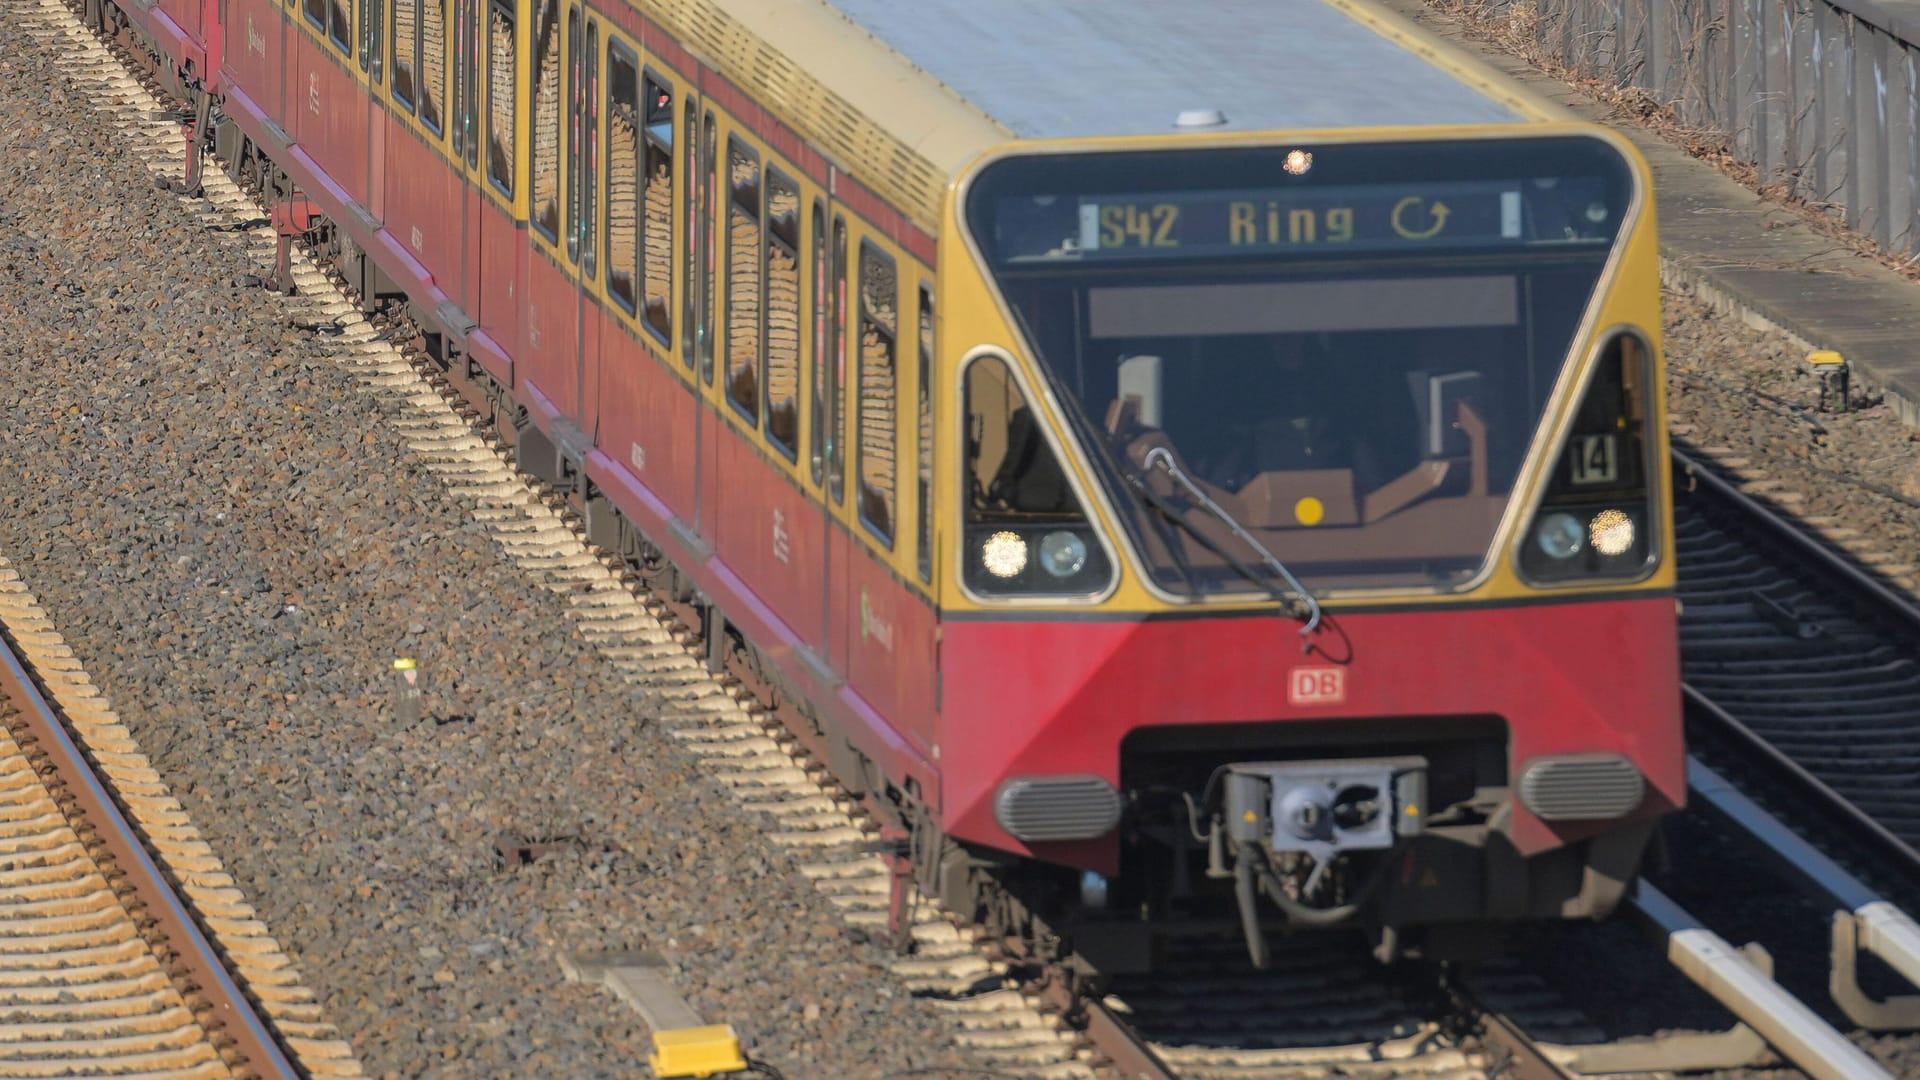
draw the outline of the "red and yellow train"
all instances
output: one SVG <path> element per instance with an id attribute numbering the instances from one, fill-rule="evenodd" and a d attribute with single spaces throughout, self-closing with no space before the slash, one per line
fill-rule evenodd
<path id="1" fill-rule="evenodd" d="M 1258 964 L 1269 925 L 1366 925 L 1390 948 L 1408 931 L 1607 914 L 1633 879 L 1655 821 L 1685 797 L 1653 208 L 1645 165 L 1622 138 L 1563 117 L 1362 0 L 1206 3 L 974 0 L 84 0 L 91 18 L 147 47 L 167 84 L 197 107 L 192 133 L 271 194 L 282 233 L 322 235 L 369 306 L 403 303 L 438 357 L 515 441 L 521 463 L 575 498 L 593 535 L 697 610 L 714 655 L 776 695 L 795 727 L 900 838 L 900 866 L 955 907 L 1060 940 L 1106 971 L 1147 963 L 1157 927 L 1209 918 L 1243 929 Z"/>

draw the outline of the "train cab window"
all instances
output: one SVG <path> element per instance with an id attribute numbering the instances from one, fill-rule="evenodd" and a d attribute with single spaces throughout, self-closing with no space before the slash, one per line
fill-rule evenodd
<path id="1" fill-rule="evenodd" d="M 419 116 L 422 123 L 436 135 L 443 132 L 446 89 L 448 45 L 446 0 L 425 0 L 420 12 L 419 72 L 420 92 Z"/>
<path id="2" fill-rule="evenodd" d="M 965 378 L 966 452 L 962 577 L 969 590 L 983 596 L 1084 595 L 1100 592 L 1112 580 L 1112 565 L 1018 381 L 1004 358 L 984 355 L 967 366 Z"/>
<path id="3" fill-rule="evenodd" d="M 828 329 L 827 400 L 829 412 L 828 434 L 825 445 L 829 490 L 834 503 L 842 502 L 844 496 L 845 410 L 843 389 L 846 384 L 849 300 L 848 289 L 848 236 L 844 217 L 835 216 L 831 252 L 831 316 Z"/>
<path id="4" fill-rule="evenodd" d="M 561 54 L 557 0 L 543 0 L 535 26 L 536 73 L 533 98 L 532 159 L 531 166 L 532 224 L 549 242 L 557 242 L 560 228 L 560 149 L 562 121 L 561 82 Z"/>
<path id="5" fill-rule="evenodd" d="M 352 0 L 328 0 L 328 35 L 335 45 L 350 57 L 353 51 L 352 40 L 352 30 L 353 22 L 350 4 Z"/>
<path id="6" fill-rule="evenodd" d="M 643 242 L 645 308 L 643 322 L 662 344 L 670 344 L 672 332 L 672 282 L 674 259 L 672 220 L 674 200 L 673 182 L 674 108 L 672 89 L 649 72 L 644 79 L 645 167 Z"/>
<path id="7" fill-rule="evenodd" d="M 826 448 L 829 439 L 827 417 L 828 385 L 827 370 L 830 364 L 828 345 L 828 267 L 824 202 L 815 198 L 810 219 L 810 282 L 812 289 L 811 327 L 812 331 L 810 425 L 810 474 L 815 485 L 823 484 L 825 475 Z"/>
<path id="8" fill-rule="evenodd" d="M 918 291 L 918 309 L 917 466 L 917 568 L 922 581 L 931 583 L 932 574 L 932 480 L 933 438 L 932 375 L 934 347 L 934 310 L 931 290 L 923 284 Z"/>
<path id="9" fill-rule="evenodd" d="M 609 73 L 607 98 L 609 149 L 607 157 L 607 223 L 608 291 L 615 301 L 629 313 L 637 312 L 637 287 L 639 270 L 640 132 L 638 105 L 638 59 L 631 49 L 616 41 L 610 45 L 608 56 Z"/>
<path id="10" fill-rule="evenodd" d="M 726 328 L 727 397 L 758 427 L 761 353 L 762 289 L 760 266 L 760 186 L 758 154 L 732 137 L 728 141 L 728 176 Z"/>
<path id="11" fill-rule="evenodd" d="M 801 339 L 799 238 L 801 197 L 797 183 L 778 169 L 770 166 L 766 172 L 766 185 L 767 391 L 766 429 L 771 441 L 792 460 L 797 456 L 799 413 L 800 346 Z"/>
<path id="12" fill-rule="evenodd" d="M 391 89 L 394 100 L 409 114 L 413 114 L 415 106 L 415 76 L 418 61 L 421 0 L 393 0 L 391 10 L 391 27 L 393 66 Z"/>
<path id="13" fill-rule="evenodd" d="M 896 502 L 899 386 L 896 359 L 898 324 L 898 275 L 893 261 L 868 242 L 862 244 L 859 278 L 860 310 L 858 367 L 855 381 L 858 440 L 859 515 L 874 536 L 891 546 L 894 533 Z"/>
<path id="14" fill-rule="evenodd" d="M 487 66 L 489 131 L 488 148 L 488 176 L 497 189 L 510 197 L 514 189 L 514 169 L 516 148 L 517 74 L 516 14 L 513 5 L 496 0 L 490 7 L 488 62 Z"/>

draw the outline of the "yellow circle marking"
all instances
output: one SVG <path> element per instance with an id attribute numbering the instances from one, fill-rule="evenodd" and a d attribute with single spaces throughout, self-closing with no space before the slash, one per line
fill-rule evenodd
<path id="1" fill-rule="evenodd" d="M 1309 526 L 1317 525 L 1325 517 L 1325 508 L 1322 502 L 1316 498 L 1309 496 L 1297 501 L 1294 508 L 1296 518 L 1301 524 Z"/>
<path id="2" fill-rule="evenodd" d="M 1244 820 L 1249 823 L 1253 823 L 1257 821 L 1257 815 L 1253 810 L 1249 810 L 1244 813 Z"/>

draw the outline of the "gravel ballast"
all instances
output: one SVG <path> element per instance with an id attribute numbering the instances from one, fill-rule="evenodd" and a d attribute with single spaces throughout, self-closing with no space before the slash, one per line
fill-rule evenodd
<path id="1" fill-rule="evenodd" d="M 948 1022 L 885 974 L 886 953 L 852 935 L 754 820 L 650 720 L 644 696 L 596 660 L 555 597 L 517 573 L 482 527 L 408 456 L 377 401 L 326 355 L 327 341 L 292 325 L 289 302 L 240 283 L 263 270 L 239 237 L 195 225 L 187 203 L 161 191 L 84 96 L 49 76 L 54 58 L 25 35 L 11 32 L 0 66 L 0 105 L 13 119 L 0 141 L 0 547 L 19 570 L 374 1075 L 581 1076 L 640 1074 L 650 1043 L 636 1012 L 603 990 L 563 980 L 562 954 L 653 950 L 670 962 L 674 984 L 709 1021 L 733 1023 L 753 1054 L 797 1076 L 880 1076 L 908 1066 L 965 1065 Z M 430 683 L 423 720 L 401 725 L 391 705 L 392 658 L 417 655 Z M 494 846 L 500 836 L 566 839 L 530 866 L 505 866 Z"/>

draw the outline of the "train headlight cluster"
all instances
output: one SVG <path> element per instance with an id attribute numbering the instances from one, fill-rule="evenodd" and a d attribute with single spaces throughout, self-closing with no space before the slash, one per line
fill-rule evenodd
<path id="1" fill-rule="evenodd" d="M 1551 513 L 1542 518 L 1535 529 L 1534 540 L 1540 551 L 1552 559 L 1561 562 L 1574 558 L 1586 545 L 1602 556 L 1615 558 L 1632 550 L 1638 534 L 1633 518 L 1624 510 L 1609 508 L 1598 511 L 1584 527 L 1574 515 L 1566 512 Z"/>
<path id="2" fill-rule="evenodd" d="M 1634 519 L 1623 509 L 1602 509 L 1582 528 L 1578 519 L 1569 513 L 1548 513 L 1534 529 L 1534 542 L 1552 561 L 1567 561 L 1590 543 L 1595 552 L 1612 557 L 1634 551 Z"/>
<path id="3" fill-rule="evenodd" d="M 1085 595 L 1098 592 L 1111 576 L 1111 562 L 1089 528 L 1057 522 L 969 530 L 965 540 L 967 555 L 965 573 L 967 585 L 978 594 L 997 596 Z"/>
<path id="4" fill-rule="evenodd" d="M 1077 574 L 1087 565 L 1089 550 L 1086 541 L 1076 533 L 1068 530 L 1056 530 L 1046 533 L 1039 543 L 1039 567 L 1054 578 L 1065 580 Z M 989 535 L 982 545 L 980 554 L 982 565 L 988 573 L 997 578 L 1010 579 L 1020 576 L 1028 567 L 1030 559 L 1030 544 L 1019 533 L 1003 530 Z"/>

